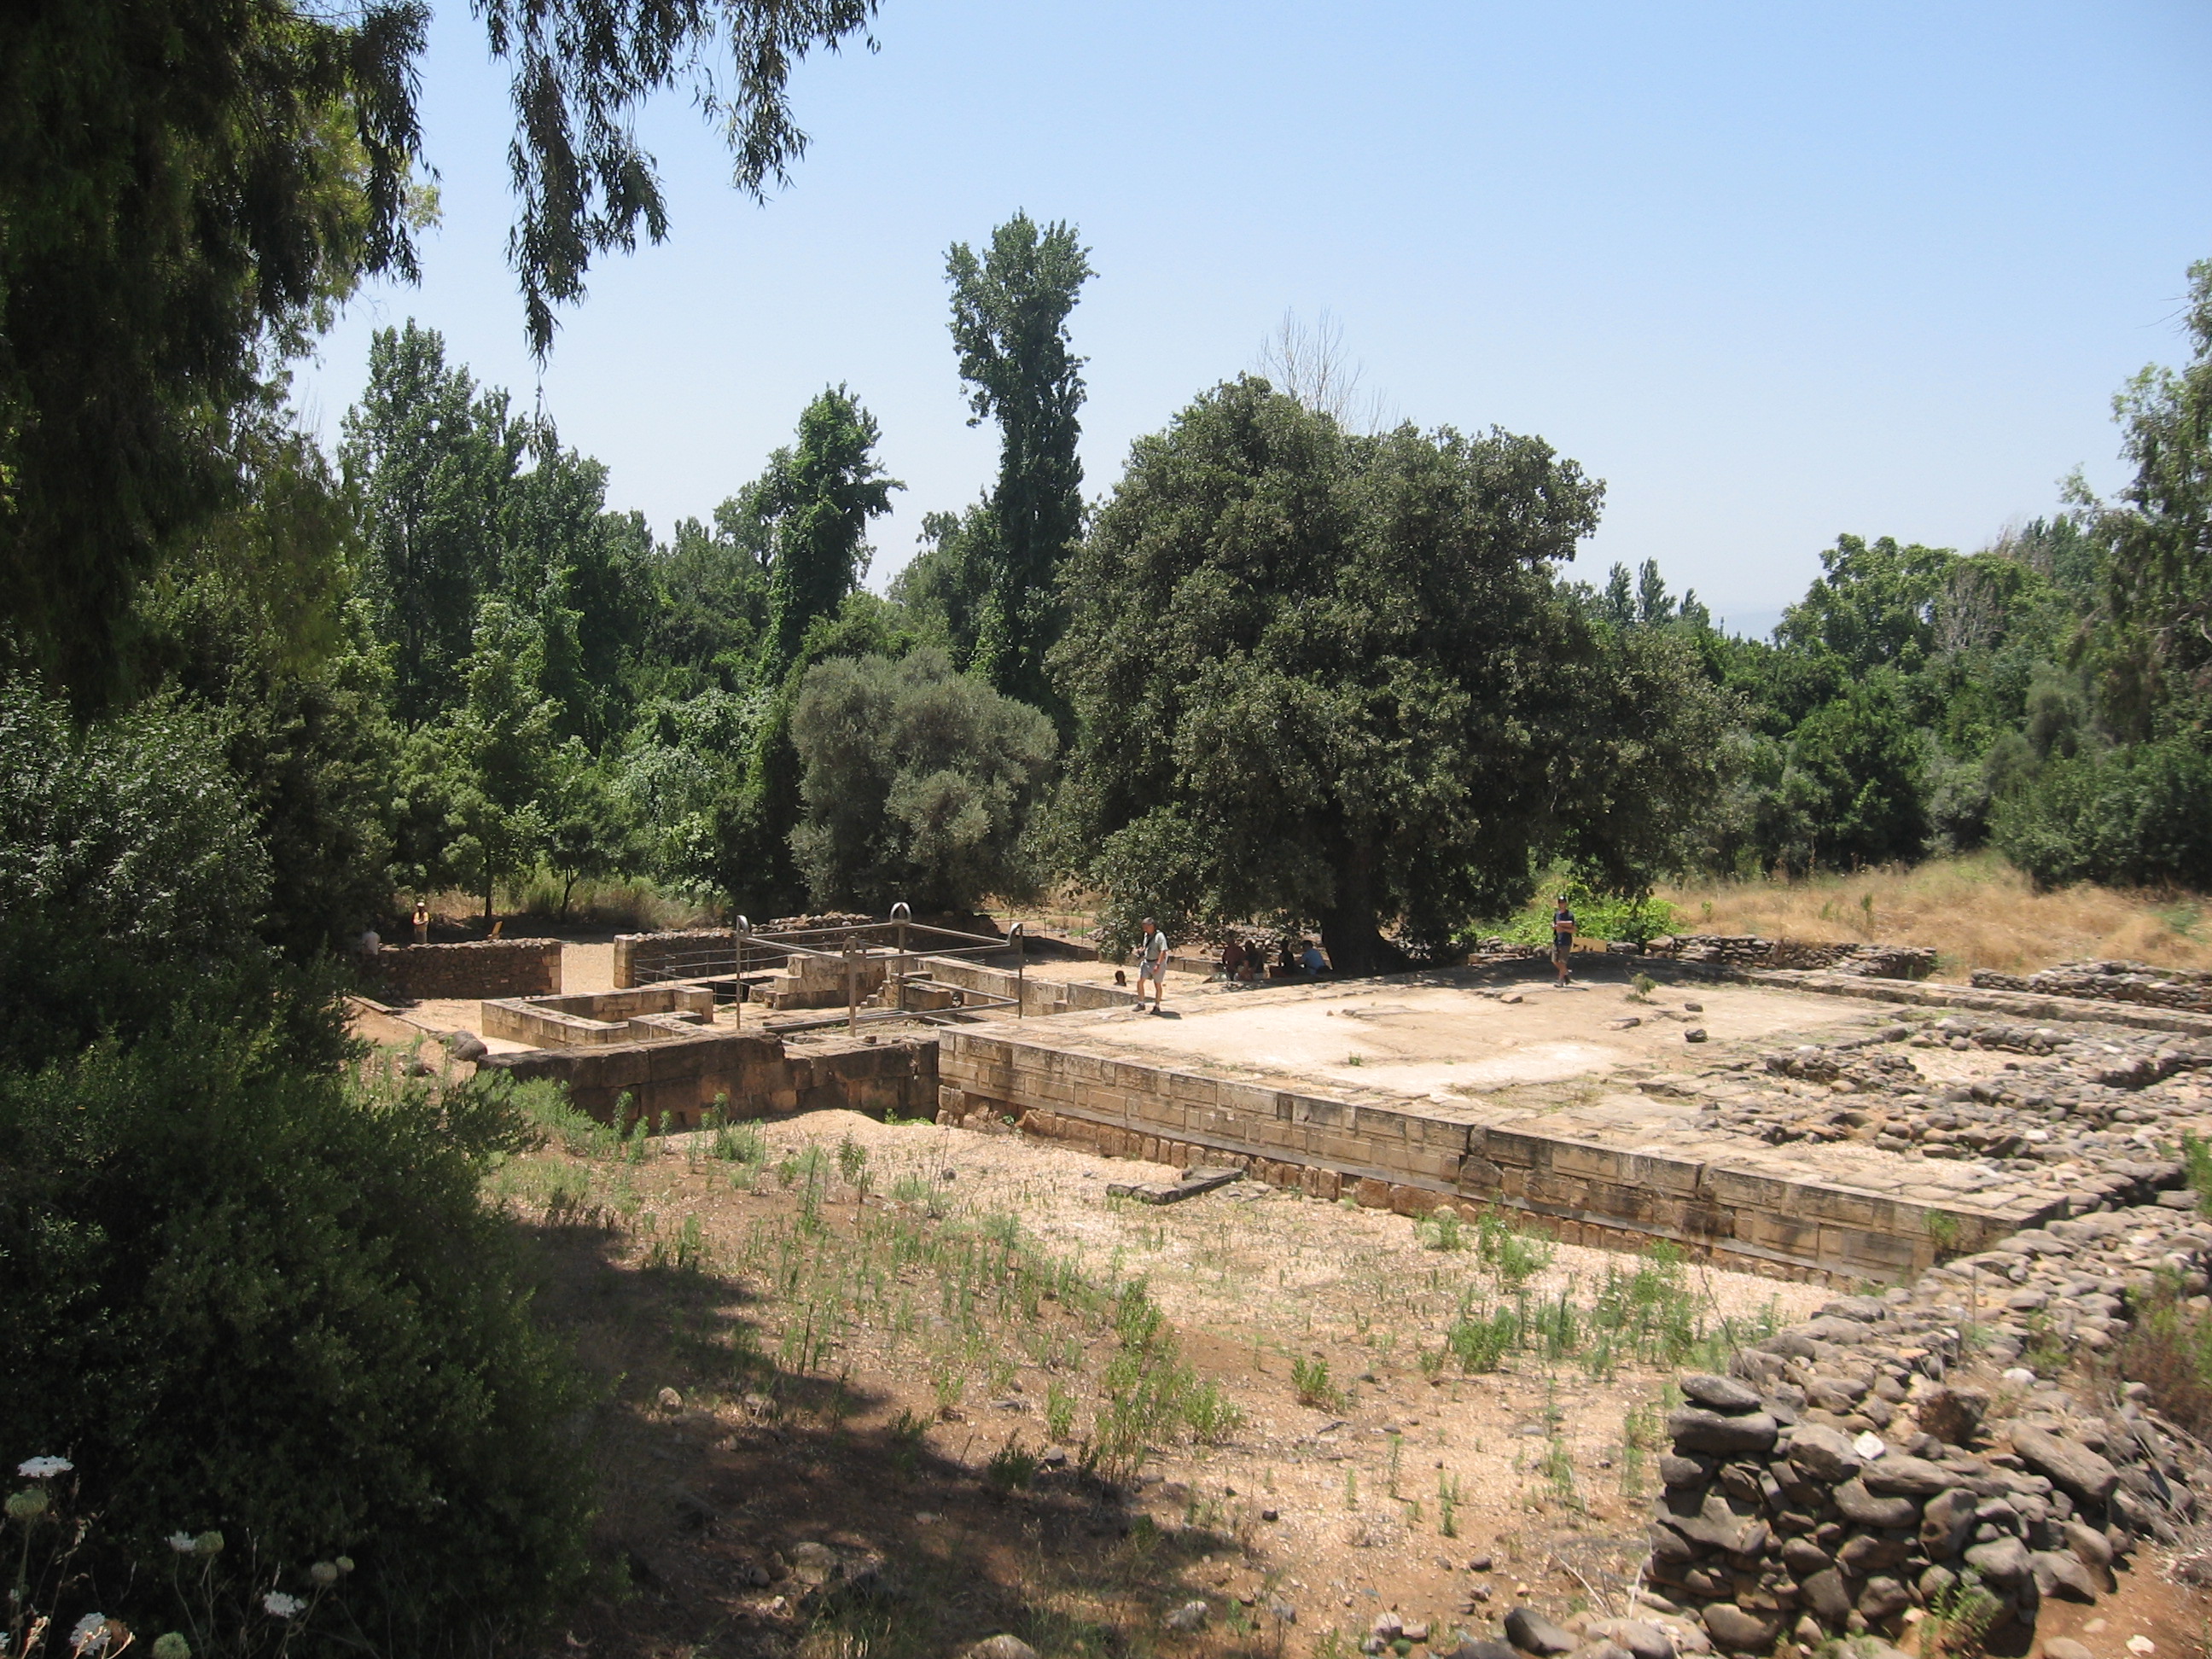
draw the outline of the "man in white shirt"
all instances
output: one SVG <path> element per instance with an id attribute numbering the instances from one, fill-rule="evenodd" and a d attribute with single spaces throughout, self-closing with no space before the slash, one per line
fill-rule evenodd
<path id="1" fill-rule="evenodd" d="M 1164 934 L 1157 927 L 1153 918 L 1146 917 L 1143 923 L 1143 933 L 1137 948 L 1138 967 L 1137 989 L 1139 1003 L 1141 1007 L 1145 987 L 1149 978 L 1154 994 L 1153 1012 L 1158 1013 L 1164 993 L 1164 981 L 1168 946 Z"/>

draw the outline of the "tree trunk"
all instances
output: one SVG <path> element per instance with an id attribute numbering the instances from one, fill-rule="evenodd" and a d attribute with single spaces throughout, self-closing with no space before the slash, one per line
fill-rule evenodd
<path id="1" fill-rule="evenodd" d="M 1372 897 L 1367 852 L 1361 848 L 1352 854 L 1340 874 L 1336 903 L 1322 914 L 1322 944 L 1333 971 L 1346 975 L 1370 975 L 1401 971 L 1410 964 L 1405 951 L 1382 937 Z"/>

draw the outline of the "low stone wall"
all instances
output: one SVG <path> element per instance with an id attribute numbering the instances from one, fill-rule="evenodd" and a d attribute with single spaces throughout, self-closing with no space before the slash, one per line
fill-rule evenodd
<path id="1" fill-rule="evenodd" d="M 1971 975 L 1971 984 L 1980 988 L 2050 994 L 2070 998 L 2118 1002 L 2212 1014 L 2212 972 L 2161 969 L 2134 961 L 2092 960 L 2066 963 L 2025 976 L 1977 969 Z"/>
<path id="2" fill-rule="evenodd" d="M 719 1106 L 732 1117 L 751 1117 L 805 1109 L 848 1109 L 882 1117 L 888 1110 L 917 1117 L 934 1105 L 939 1086 L 936 1043 L 927 1040 L 890 1041 L 811 1055 L 788 1054 L 781 1038 L 760 1033 L 720 1033 L 605 1047 L 563 1048 L 487 1056 L 480 1064 L 524 1079 L 550 1079 L 566 1085 L 574 1106 L 599 1121 L 623 1127 L 641 1121 L 660 1130 L 696 1128 Z"/>
<path id="3" fill-rule="evenodd" d="M 482 1030 L 488 1036 L 548 1047 L 607 1045 L 654 1038 L 657 1029 L 647 1023 L 655 1017 L 678 1015 L 711 1019 L 715 1001 L 711 989 L 671 983 L 607 992 L 558 996 L 483 1000 L 481 1010 Z"/>
<path id="4" fill-rule="evenodd" d="M 939 983 L 998 996 L 1014 997 L 1018 982 L 1023 1014 L 1027 1017 L 1046 1017 L 1067 1012 L 1133 1006 L 1139 1000 L 1132 990 L 1116 987 L 1059 981 L 1024 975 L 1018 981 L 1012 969 L 982 965 L 968 960 L 931 957 L 919 959 L 919 964 Z"/>
<path id="5" fill-rule="evenodd" d="M 389 996 L 403 1000 L 507 998 L 559 993 L 562 987 L 562 942 L 556 939 L 497 939 L 452 944 L 386 945 L 366 961 L 369 971 Z"/>
<path id="6" fill-rule="evenodd" d="M 1844 1187 L 1455 1120 L 1448 1115 L 1349 1103 L 1029 1042 L 1001 1028 L 951 1028 L 940 1033 L 940 1121 L 1010 1116 L 1031 1133 L 1077 1141 L 1098 1152 L 1177 1164 L 1231 1164 L 1266 1182 L 1417 1215 L 1449 1206 L 1472 1216 L 1495 1204 L 1522 1212 L 1570 1243 L 1636 1247 L 1662 1237 L 1694 1256 L 1824 1283 L 1893 1278 L 1932 1263 L 1931 1214 L 1946 1237 L 1976 1249 L 2051 1212 L 2024 1203 L 1975 1209 L 1894 1199 Z"/>
<path id="7" fill-rule="evenodd" d="M 2115 1588 L 2112 1565 L 2142 1538 L 2171 1539 L 2200 1513 L 2203 1451 L 2136 1398 L 2103 1404 L 2027 1369 L 2006 1369 L 1993 1390 L 1964 1384 L 1964 1332 L 1976 1325 L 1991 1369 L 2036 1357 L 2045 1377 L 2072 1352 L 2107 1352 L 2129 1331 L 2136 1305 L 2166 1274 L 2185 1295 L 2203 1291 L 2212 1233 L 2184 1198 L 2184 1210 L 2161 1206 L 2052 1222 L 1875 1297 L 1851 1297 L 1733 1357 L 1730 1376 L 1691 1374 L 1679 1380 L 1686 1402 L 1669 1420 L 1673 1454 L 1662 1459 L 1644 1600 L 1666 1613 L 1694 1618 L 1724 1652 L 1762 1653 L 1786 1635 L 1808 1650 L 1845 1633 L 1898 1638 L 1929 1609 L 1978 1585 L 1995 1602 L 1990 1651 L 2025 1652 L 2046 1598 L 2091 1603 Z"/>
<path id="8" fill-rule="evenodd" d="M 1639 954 L 1695 963 L 1739 968 L 1826 971 L 1872 977 L 1917 980 L 1928 977 L 1936 967 L 1936 952 L 1931 949 L 1861 942 L 1818 942 L 1710 934 L 1679 934 L 1657 938 L 1647 942 Z"/>

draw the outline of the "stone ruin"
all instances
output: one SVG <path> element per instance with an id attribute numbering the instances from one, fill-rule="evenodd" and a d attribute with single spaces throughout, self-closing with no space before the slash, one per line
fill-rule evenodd
<path id="1" fill-rule="evenodd" d="M 2161 969 L 2134 961 L 2087 960 L 2063 963 L 2024 976 L 1978 969 L 1971 975 L 1971 984 L 1978 988 L 2033 993 L 2089 1000 L 2129 1003 L 2212 1014 L 2212 971 Z"/>
<path id="2" fill-rule="evenodd" d="M 1923 1273 L 1912 1286 L 1832 1301 L 1815 1317 L 1736 1353 L 1728 1376 L 1688 1374 L 1679 1382 L 1686 1403 L 1670 1417 L 1643 1600 L 1653 1613 L 1695 1621 L 1694 1635 L 1729 1653 L 1763 1653 L 1785 1635 L 1809 1647 L 1844 1633 L 1899 1638 L 1906 1625 L 1954 1606 L 1975 1583 L 1992 1599 L 1995 1621 L 2032 1629 L 2046 1598 L 2091 1602 L 2115 1588 L 2112 1566 L 2143 1540 L 2172 1540 L 2201 1514 L 2197 1493 L 2212 1476 L 2201 1446 L 2148 1406 L 2140 1383 L 2093 1402 L 2015 1363 L 2122 1340 L 2161 1282 L 2203 1309 L 2212 1232 L 2188 1193 L 2173 1193 L 2154 1205 L 2052 1222 Z M 2006 1369 L 1990 1388 L 1961 1386 L 1956 1374 L 1978 1358 Z"/>

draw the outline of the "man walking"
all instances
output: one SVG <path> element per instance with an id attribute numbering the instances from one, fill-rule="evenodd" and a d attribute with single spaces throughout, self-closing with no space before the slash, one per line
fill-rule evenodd
<path id="1" fill-rule="evenodd" d="M 1570 966 L 1577 921 L 1565 894 L 1559 894 L 1557 898 L 1553 924 L 1553 961 L 1558 974 L 1558 985 L 1564 989 L 1571 979 Z"/>
<path id="2" fill-rule="evenodd" d="M 1140 1007 L 1148 977 L 1154 994 L 1153 1012 L 1158 1013 L 1164 993 L 1164 981 L 1168 948 L 1164 935 L 1158 930 L 1153 918 L 1146 917 L 1143 923 L 1143 933 L 1137 949 L 1138 964 L 1137 993 Z"/>

